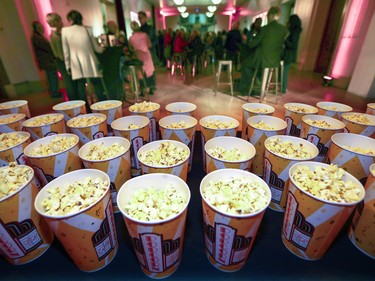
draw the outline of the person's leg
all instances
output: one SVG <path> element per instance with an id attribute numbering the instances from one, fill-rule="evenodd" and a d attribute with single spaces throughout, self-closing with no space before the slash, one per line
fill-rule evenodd
<path id="1" fill-rule="evenodd" d="M 290 68 L 290 64 L 284 64 L 283 78 L 282 85 L 282 93 L 285 93 L 287 88 L 288 80 L 288 73 Z"/>
<path id="2" fill-rule="evenodd" d="M 90 82 L 94 87 L 95 93 L 98 100 L 98 101 L 102 101 L 107 100 L 107 98 L 105 94 L 105 90 L 102 79 L 100 78 L 89 78 Z"/>
<path id="3" fill-rule="evenodd" d="M 241 69 L 241 77 L 239 87 L 238 89 L 242 96 L 243 95 L 248 95 L 252 81 L 254 73 L 254 69 L 248 66 L 243 66 Z"/>
<path id="4" fill-rule="evenodd" d="M 56 70 L 46 70 L 47 77 L 50 94 L 51 97 L 61 97 L 61 95 L 58 91 L 59 87 L 58 86 L 58 78 Z"/>
<path id="5" fill-rule="evenodd" d="M 69 100 L 74 100 L 78 99 L 78 95 L 76 92 L 73 81 L 70 74 L 67 71 L 65 67 L 64 61 L 58 60 L 57 58 L 57 66 L 62 76 L 65 88 L 66 89 Z"/>

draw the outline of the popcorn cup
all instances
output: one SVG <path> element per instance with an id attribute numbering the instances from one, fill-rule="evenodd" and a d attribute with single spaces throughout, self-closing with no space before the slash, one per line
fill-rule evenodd
<path id="1" fill-rule="evenodd" d="M 260 103 L 246 103 L 242 105 L 242 123 L 241 138 L 247 140 L 248 133 L 247 132 L 248 128 L 247 121 L 249 117 L 260 115 L 271 115 L 275 112 L 275 108 L 269 105 Z"/>
<path id="2" fill-rule="evenodd" d="M 109 176 L 110 180 L 110 194 L 112 199 L 113 209 L 115 213 L 119 211 L 117 204 L 117 193 L 122 185 L 131 178 L 130 159 L 130 144 L 128 140 L 122 137 L 107 137 L 91 141 L 80 148 L 78 153 L 84 164 L 85 168 L 102 170 L 104 172 Z M 97 145 L 109 147 L 113 144 L 117 144 L 115 143 L 119 144 L 125 148 L 125 151 L 113 157 L 103 160 L 95 160 L 87 159 L 87 156 L 86 156 L 91 149 L 91 147 Z"/>
<path id="3" fill-rule="evenodd" d="M 148 103 L 156 107 L 156 109 L 148 111 L 134 111 L 130 105 L 129 110 L 132 115 L 139 115 L 147 117 L 150 121 L 149 125 L 150 129 L 150 142 L 155 141 L 160 139 L 160 134 L 158 120 L 159 122 L 160 108 L 160 104 L 159 104 L 152 102 Z"/>
<path id="4" fill-rule="evenodd" d="M 368 137 L 350 133 L 338 133 L 331 137 L 332 142 L 328 151 L 327 156 L 325 160 L 328 164 L 335 164 L 342 168 L 351 174 L 355 177 L 364 185 L 365 185 L 367 178 L 369 174 L 369 169 L 372 164 L 375 163 L 375 139 L 370 138 Z M 366 149 L 373 154 L 366 154 L 365 151 Z M 357 152 L 353 150 L 357 148 Z"/>
<path id="5" fill-rule="evenodd" d="M 351 225 L 348 232 L 349 238 L 355 247 L 363 253 L 374 259 L 375 259 L 375 164 L 370 165 L 370 174 L 366 182 L 365 187 L 366 191 L 364 201 L 359 204 L 356 209 L 354 213 Z"/>
<path id="6" fill-rule="evenodd" d="M 143 116 L 135 116 L 128 116 L 117 119 L 112 122 L 111 126 L 114 132 L 114 135 L 126 138 L 130 143 L 130 150 L 131 172 L 131 176 L 137 176 L 141 174 L 141 167 L 137 157 L 138 150 L 145 144 L 149 142 L 150 130 L 149 125 L 150 121 L 147 117 Z M 131 125 L 137 125 L 134 129 L 130 128 Z"/>
<path id="7" fill-rule="evenodd" d="M 230 117 L 219 115 L 210 115 L 212 116 L 207 116 L 200 119 L 199 123 L 201 127 L 201 138 L 202 150 L 203 168 L 206 173 L 206 154 L 204 150 L 205 143 L 209 140 L 215 137 L 224 136 L 229 136 L 236 137 L 237 131 L 239 126 L 239 122 L 235 119 Z M 232 125 L 234 126 L 230 126 L 227 128 L 219 129 L 211 128 L 207 125 L 210 121 L 230 123 L 234 124 Z"/>
<path id="8" fill-rule="evenodd" d="M 366 108 L 366 112 L 365 112 L 366 114 L 375 115 L 375 103 L 368 103 Z"/>
<path id="9" fill-rule="evenodd" d="M 114 135 L 111 127 L 111 123 L 116 119 L 122 117 L 122 102 L 117 100 L 105 100 L 107 101 L 103 101 L 92 104 L 90 107 L 93 113 L 102 113 L 107 116 L 107 127 L 109 137 Z"/>
<path id="10" fill-rule="evenodd" d="M 341 120 L 341 117 L 343 113 L 350 112 L 354 109 L 353 108 L 345 104 L 334 102 L 327 102 L 321 101 L 323 102 L 319 102 L 315 105 L 318 107 L 318 115 L 323 115 L 337 119 Z"/>
<path id="11" fill-rule="evenodd" d="M 190 172 L 192 167 L 193 157 L 195 138 L 195 133 L 196 129 L 197 121 L 194 117 L 183 115 L 170 115 L 172 116 L 167 116 L 159 120 L 160 129 L 161 133 L 161 138 L 164 140 L 174 140 L 179 141 L 183 143 L 189 147 L 190 151 L 190 155 L 188 163 L 188 172 Z M 167 128 L 171 126 L 171 125 L 181 123 L 179 122 L 184 122 L 185 128 Z"/>
<path id="12" fill-rule="evenodd" d="M 22 113 L 14 113 L 10 114 L 2 115 L 0 117 L 0 134 L 2 133 L 6 133 L 18 131 L 22 131 L 23 128 L 22 124 L 24 120 L 25 122 L 26 115 Z"/>
<path id="13" fill-rule="evenodd" d="M 44 114 L 46 115 L 41 115 L 34 117 L 31 118 L 23 122 L 22 125 L 23 126 L 25 131 L 29 132 L 32 140 L 36 140 L 45 137 L 58 134 L 65 133 L 66 133 L 66 129 L 64 120 L 64 116 L 61 114 Z M 40 118 L 55 118 L 56 121 L 43 123 L 35 125 L 34 126 L 33 122 Z"/>
<path id="14" fill-rule="evenodd" d="M 187 180 L 188 165 L 188 161 L 190 156 L 190 151 L 188 147 L 181 142 L 172 140 L 159 140 L 161 141 L 156 141 L 148 143 L 144 145 L 138 150 L 137 157 L 139 162 L 141 166 L 141 170 L 142 174 L 161 173 L 171 174 L 179 177 L 185 181 Z M 187 155 L 186 159 L 176 164 L 172 165 L 152 165 L 146 163 L 140 159 L 140 154 L 144 153 L 151 150 L 159 150 L 160 145 L 170 143 L 183 150 L 187 151 Z"/>
<path id="15" fill-rule="evenodd" d="M 292 178 L 289 182 L 289 187 L 286 211 L 284 216 L 282 232 L 282 241 L 289 251 L 299 257 L 306 260 L 317 260 L 322 258 L 350 216 L 356 205 L 363 199 L 365 192 L 363 187 L 358 180 L 346 171 L 343 180 L 346 182 L 351 181 L 361 190 L 360 199 L 357 201 L 349 203 L 339 203 L 321 199 L 303 190 L 296 184 Z M 290 168 L 289 175 L 291 176 L 296 168 L 300 165 L 308 166 L 311 170 L 318 166 L 327 166 L 327 164 L 316 162 L 304 162 L 302 163 L 297 163 Z"/>
<path id="16" fill-rule="evenodd" d="M 229 168 L 250 171 L 252 160 L 255 154 L 255 150 L 254 146 L 250 143 L 240 138 L 227 136 L 213 138 L 205 143 L 206 160 L 207 159 L 206 165 L 206 169 L 207 173 L 209 173 L 216 170 Z M 236 148 L 238 157 L 231 156 L 234 157 L 230 160 L 223 159 L 211 154 L 216 147 L 219 147 L 227 151 L 234 151 Z M 240 161 L 238 158 L 240 156 L 242 156 Z"/>
<path id="17" fill-rule="evenodd" d="M 26 146 L 24 150 L 24 153 L 33 168 L 36 172 L 38 177 L 41 181 L 44 186 L 53 180 L 69 172 L 81 169 L 83 165 L 78 153 L 79 148 L 78 144 L 79 140 L 77 136 L 73 134 L 61 134 L 47 137 L 35 141 Z M 70 137 L 74 138 L 74 143 L 68 148 L 60 152 L 55 153 L 47 155 L 40 156 L 36 156 L 33 154 L 33 150 L 41 146 L 47 145 L 52 141 L 58 136 L 63 137 Z"/>
<path id="18" fill-rule="evenodd" d="M 187 211 L 187 207 L 190 200 L 190 190 L 186 183 L 178 177 L 168 174 L 155 173 L 155 174 L 142 175 L 126 182 L 120 189 L 117 200 L 121 211 L 129 234 L 132 239 L 132 244 L 139 263 L 143 273 L 149 277 L 157 279 L 168 277 L 176 271 L 180 263 L 183 249 L 185 226 Z M 186 203 L 184 207 L 176 214 L 166 219 L 157 221 L 143 221 L 132 218 L 123 208 L 127 205 L 135 193 L 146 188 L 154 188 L 158 190 L 164 189 L 172 185 L 185 197 Z"/>
<path id="19" fill-rule="evenodd" d="M 15 162 L 19 164 L 27 165 L 27 159 L 24 154 L 24 149 L 31 143 L 30 134 L 27 132 L 16 132 L 16 133 L 26 139 L 23 140 L 23 141 L 8 148 L 2 149 L 0 151 L 0 166 L 5 166 L 9 165 L 10 162 Z"/>
<path id="20" fill-rule="evenodd" d="M 186 115 L 194 117 L 194 113 L 197 107 L 195 104 L 187 102 L 175 102 L 173 103 L 167 104 L 165 108 L 167 112 L 168 115 Z"/>
<path id="21" fill-rule="evenodd" d="M 221 271 L 230 272 L 234 272 L 239 270 L 244 266 L 246 262 L 256 236 L 259 227 L 266 209 L 271 199 L 271 193 L 266 183 L 261 179 L 255 175 L 246 171 L 237 169 L 220 169 L 212 172 L 206 175 L 202 180 L 200 184 L 200 192 L 202 199 L 203 216 L 204 230 L 205 248 L 206 255 L 213 266 Z M 264 192 L 266 203 L 264 207 L 257 211 L 249 214 L 236 215 L 224 212 L 218 209 L 205 198 L 203 193 L 205 189 L 211 181 L 218 181 L 221 179 L 229 179 L 233 177 L 242 177 L 248 180 L 257 182 Z"/>
<path id="22" fill-rule="evenodd" d="M 354 112 L 349 112 L 351 113 L 346 113 L 342 114 L 342 120 L 345 125 L 345 132 L 348 133 L 361 134 L 359 135 L 368 136 L 374 138 L 375 138 L 375 116 L 367 114 Z M 350 118 L 354 115 L 359 115 L 368 120 L 368 123 L 366 124 L 360 121 L 354 121 Z"/>
<path id="23" fill-rule="evenodd" d="M 248 141 L 255 147 L 256 151 L 255 155 L 252 161 L 251 169 L 250 171 L 260 177 L 263 177 L 264 161 L 264 154 L 265 150 L 264 143 L 267 138 L 276 135 L 283 135 L 287 126 L 286 122 L 278 117 L 268 116 L 252 116 L 247 119 L 248 131 L 247 129 L 248 137 Z M 258 124 L 261 120 L 268 126 L 275 129 L 262 128 L 258 128 L 253 124 Z"/>
<path id="24" fill-rule="evenodd" d="M 86 102 L 82 100 L 72 100 L 74 101 L 69 101 L 57 104 L 58 105 L 53 106 L 53 110 L 64 115 L 64 118 L 67 123 L 71 118 L 81 115 L 82 115 L 87 113 L 86 108 L 85 106 Z"/>
<path id="25" fill-rule="evenodd" d="M 312 115 L 310 114 L 315 114 L 318 112 L 318 108 L 317 108 L 313 106 L 301 103 L 287 103 L 285 104 L 284 105 L 285 111 L 284 120 L 286 121 L 287 125 L 286 131 L 285 134 L 287 135 L 299 137 L 302 125 L 302 117 L 307 114 Z M 299 108 L 305 111 L 301 113 L 301 111 L 297 109 Z"/>
<path id="26" fill-rule="evenodd" d="M 300 137 L 309 141 L 318 147 L 319 153 L 315 160 L 322 163 L 325 158 L 331 143 L 331 138 L 334 134 L 343 132 L 345 126 L 343 122 L 331 117 L 319 115 L 306 115 L 302 117 L 302 127 Z M 331 126 L 326 128 L 317 122 L 325 122 Z M 308 121 L 311 120 L 317 124 L 309 124 Z"/>
<path id="27" fill-rule="evenodd" d="M 92 140 L 105 137 L 108 135 L 106 120 L 107 117 L 104 114 L 100 113 L 90 113 L 92 114 L 87 114 L 75 117 L 71 119 L 67 122 L 67 125 L 71 133 L 76 134 L 79 138 L 80 141 L 80 145 L 87 143 Z M 81 118 L 90 118 L 92 117 L 96 117 L 100 119 L 100 120 L 97 124 L 89 125 L 77 126 L 73 126 L 72 124 Z"/>
<path id="28" fill-rule="evenodd" d="M 0 103 L 0 114 L 2 115 L 16 113 L 20 113 L 25 114 L 27 118 L 30 118 L 31 117 L 28 105 L 28 101 L 24 100 L 13 100 L 15 101 L 11 101 Z"/>
<path id="29" fill-rule="evenodd" d="M 14 265 L 21 265 L 33 261 L 43 254 L 49 248 L 53 241 L 54 237 L 52 232 L 40 215 L 36 211 L 33 204 L 35 198 L 38 192 L 38 189 L 34 181 L 34 171 L 29 167 L 31 171 L 32 175 L 26 183 L 16 191 L 0 199 L 0 254 L 10 263 Z M 8 167 L 0 167 L 1 170 Z M 28 166 L 20 165 L 23 168 Z"/>
<path id="30" fill-rule="evenodd" d="M 82 271 L 89 272 L 97 271 L 106 266 L 112 261 L 116 254 L 118 249 L 118 243 L 110 193 L 110 181 L 108 175 L 101 171 L 92 169 L 85 169 L 68 173 L 54 180 L 45 186 L 38 194 L 35 200 L 35 207 L 38 213 L 44 217 L 44 219 L 53 231 L 55 235 L 77 267 Z M 49 197 L 49 191 L 59 187 L 63 187 L 76 181 L 82 181 L 89 176 L 94 179 L 99 178 L 107 182 L 106 190 L 103 195 L 87 207 L 75 213 L 64 215 L 51 215 L 47 214 L 43 205 L 43 200 Z"/>
<path id="31" fill-rule="evenodd" d="M 271 204 L 270 202 L 269 208 L 275 211 L 284 212 L 287 202 L 287 198 L 289 174 L 288 173 L 291 166 L 299 162 L 314 160 L 318 155 L 319 151 L 315 145 L 308 141 L 300 138 L 289 136 L 273 136 L 266 139 L 265 143 L 264 166 L 263 178 L 270 188 L 272 195 Z M 273 139 L 278 138 L 283 142 L 290 142 L 295 145 L 300 144 L 304 146 L 311 157 L 299 158 L 291 154 L 286 157 L 273 152 L 269 145 Z"/>

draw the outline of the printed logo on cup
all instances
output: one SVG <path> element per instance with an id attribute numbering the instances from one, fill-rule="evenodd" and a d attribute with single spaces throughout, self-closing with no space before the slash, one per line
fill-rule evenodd
<path id="1" fill-rule="evenodd" d="M 45 134 L 44 133 L 44 137 L 55 135 L 59 134 L 58 133 L 58 132 L 51 131 L 49 132 Z"/>
<path id="2" fill-rule="evenodd" d="M 277 176 L 277 174 L 273 171 L 272 170 L 272 165 L 269 159 L 268 158 L 264 158 L 264 179 L 269 186 L 271 191 L 272 196 L 271 201 L 277 203 L 278 205 L 281 201 L 282 194 L 284 190 L 285 184 L 285 182 Z"/>
<path id="3" fill-rule="evenodd" d="M 145 143 L 143 137 L 138 136 L 133 139 L 132 138 L 130 151 L 131 155 L 131 168 L 134 169 L 140 169 L 140 165 L 137 156 L 138 151 Z"/>
<path id="4" fill-rule="evenodd" d="M 301 130 L 294 124 L 293 123 L 293 119 L 291 117 L 287 116 L 286 116 L 284 120 L 285 120 L 287 124 L 286 133 L 288 135 L 295 136 L 299 136 Z"/>
<path id="5" fill-rule="evenodd" d="M 117 191 L 115 183 L 111 182 L 110 183 L 110 193 L 112 201 L 115 207 L 116 205 L 117 207 Z"/>
<path id="6" fill-rule="evenodd" d="M 158 138 L 158 124 L 156 118 L 153 117 L 149 119 L 150 121 L 149 125 L 150 129 L 150 142 L 153 141 L 157 140 Z"/>
<path id="7" fill-rule="evenodd" d="M 25 153 L 21 153 L 16 159 L 17 163 L 20 164 L 24 165 L 28 165 L 27 162 L 27 157 L 23 154 Z"/>
<path id="8" fill-rule="evenodd" d="M 318 148 L 319 152 L 318 156 L 325 155 L 326 155 L 328 151 L 328 149 L 324 144 L 320 142 L 321 138 L 317 135 L 313 134 L 308 134 L 306 138 L 306 140 L 307 140 L 312 143 Z"/>
<path id="9" fill-rule="evenodd" d="M 35 170 L 38 176 L 44 184 L 46 184 L 50 182 L 56 178 L 52 175 L 46 174 L 43 170 L 38 167 L 33 165 L 32 168 L 33 166 L 34 172 Z"/>
<path id="10" fill-rule="evenodd" d="M 100 131 L 96 132 L 93 136 L 93 139 L 97 139 L 105 137 L 104 136 L 104 132 Z"/>

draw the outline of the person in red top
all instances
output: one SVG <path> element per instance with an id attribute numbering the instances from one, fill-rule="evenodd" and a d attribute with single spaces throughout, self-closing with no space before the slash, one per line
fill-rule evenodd
<path id="1" fill-rule="evenodd" d="M 177 35 L 177 36 L 174 43 L 174 49 L 173 47 L 174 54 L 179 55 L 182 57 L 183 61 L 185 60 L 186 56 L 185 47 L 190 43 L 186 40 L 185 39 L 185 34 L 184 30 L 181 29 Z"/>

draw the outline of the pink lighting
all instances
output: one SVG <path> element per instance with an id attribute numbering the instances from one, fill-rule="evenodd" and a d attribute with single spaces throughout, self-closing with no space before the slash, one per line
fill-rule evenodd
<path id="1" fill-rule="evenodd" d="M 34 0 L 34 4 L 36 8 L 38 15 L 39 20 L 42 24 L 45 30 L 45 34 L 49 39 L 49 35 L 51 34 L 51 29 L 47 23 L 45 19 L 47 14 L 53 12 L 50 0 Z"/>

